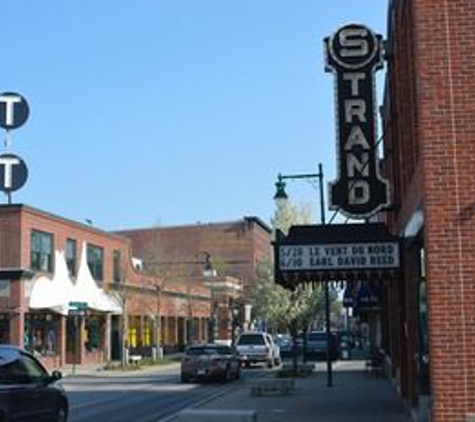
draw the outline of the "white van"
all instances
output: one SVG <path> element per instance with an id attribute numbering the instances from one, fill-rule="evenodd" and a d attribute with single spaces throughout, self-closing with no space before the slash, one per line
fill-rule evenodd
<path id="1" fill-rule="evenodd" d="M 270 369 L 275 365 L 280 365 L 281 361 L 279 346 L 274 342 L 272 336 L 267 333 L 259 332 L 247 332 L 241 334 L 237 340 L 236 347 L 241 363 L 248 367 L 252 364 L 257 363 L 265 363 Z"/>

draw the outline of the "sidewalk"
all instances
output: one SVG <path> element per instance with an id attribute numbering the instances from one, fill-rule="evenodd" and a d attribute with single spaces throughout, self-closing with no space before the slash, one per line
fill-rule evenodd
<path id="1" fill-rule="evenodd" d="M 87 365 L 83 364 L 75 366 L 71 364 L 65 366 L 57 369 L 62 373 L 63 377 L 92 377 L 96 376 L 105 377 L 122 377 L 142 375 L 176 369 L 180 367 L 180 362 L 166 362 L 168 363 L 153 365 L 145 365 L 134 367 L 132 364 L 127 371 L 119 369 L 104 369 L 104 365 L 94 364 Z"/>
<path id="2" fill-rule="evenodd" d="M 251 396 L 249 387 L 244 384 L 235 390 L 199 407 L 203 409 L 249 409 L 257 411 L 257 422 L 286 422 L 290 421 L 303 422 L 382 422 L 409 422 L 411 419 L 397 392 L 388 379 L 384 378 L 375 378 L 364 375 L 364 361 L 343 361 L 337 363 L 334 368 L 333 379 L 333 387 L 327 387 L 327 379 L 324 365 L 317 365 L 317 371 L 312 377 L 296 379 L 296 391 L 291 395 Z"/>

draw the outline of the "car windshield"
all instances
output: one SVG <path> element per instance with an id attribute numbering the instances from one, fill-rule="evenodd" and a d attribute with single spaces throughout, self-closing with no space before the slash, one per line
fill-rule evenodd
<path id="1" fill-rule="evenodd" d="M 238 341 L 238 345 L 265 345 L 264 337 L 262 335 L 256 334 L 251 334 L 249 335 L 244 335 L 240 337 Z"/>
<path id="2" fill-rule="evenodd" d="M 225 355 L 232 354 L 232 349 L 228 347 L 192 347 L 187 350 L 186 354 L 190 356 L 203 355 Z"/>

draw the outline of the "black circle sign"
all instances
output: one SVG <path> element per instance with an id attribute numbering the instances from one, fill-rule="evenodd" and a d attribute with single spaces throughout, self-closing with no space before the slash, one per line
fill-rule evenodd
<path id="1" fill-rule="evenodd" d="M 6 92 L 1 94 L 0 95 L 0 127 L 8 130 L 15 129 L 23 125 L 29 117 L 29 107 L 27 102 L 24 97 L 19 94 L 11 92 Z"/>
<path id="2" fill-rule="evenodd" d="M 19 157 L 13 154 L 2 154 L 0 157 L 0 190 L 7 193 L 18 190 L 25 184 L 28 177 L 28 170 L 24 161 Z"/>
<path id="3" fill-rule="evenodd" d="M 343 68 L 352 69 L 358 69 L 366 66 L 373 60 L 380 49 L 380 38 L 365 26 L 357 24 L 350 24 L 341 28 L 331 36 L 329 44 L 329 52 L 334 61 Z"/>

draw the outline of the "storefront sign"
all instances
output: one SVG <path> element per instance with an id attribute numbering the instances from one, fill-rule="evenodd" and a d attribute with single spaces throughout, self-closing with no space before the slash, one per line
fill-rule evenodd
<path id="1" fill-rule="evenodd" d="M 338 179 L 329 186 L 330 208 L 339 210 L 348 217 L 359 218 L 367 218 L 389 204 L 389 183 L 379 175 L 376 140 L 377 126 L 376 121 L 375 78 L 374 73 L 383 66 L 383 52 L 382 37 L 375 34 L 365 26 L 357 24 L 350 24 L 341 28 L 330 37 L 325 39 L 326 55 L 326 70 L 334 73 L 336 93 L 335 99 L 337 156 Z"/>
<path id="2" fill-rule="evenodd" d="M 275 278 L 277 282 L 285 287 L 294 288 L 298 283 L 320 281 L 349 280 L 372 280 L 391 279 L 399 275 L 400 265 L 400 243 L 398 238 L 388 233 L 386 226 L 381 223 L 369 223 L 367 224 L 345 224 L 323 225 L 292 226 L 287 235 L 277 230 L 274 246 Z"/>
<path id="3" fill-rule="evenodd" d="M 313 270 L 380 269 L 395 268 L 399 268 L 399 250 L 398 243 L 394 242 L 387 242 L 381 243 L 359 243 L 337 244 L 297 245 L 288 245 L 280 246 L 279 256 L 280 258 L 279 266 L 282 271 Z"/>

